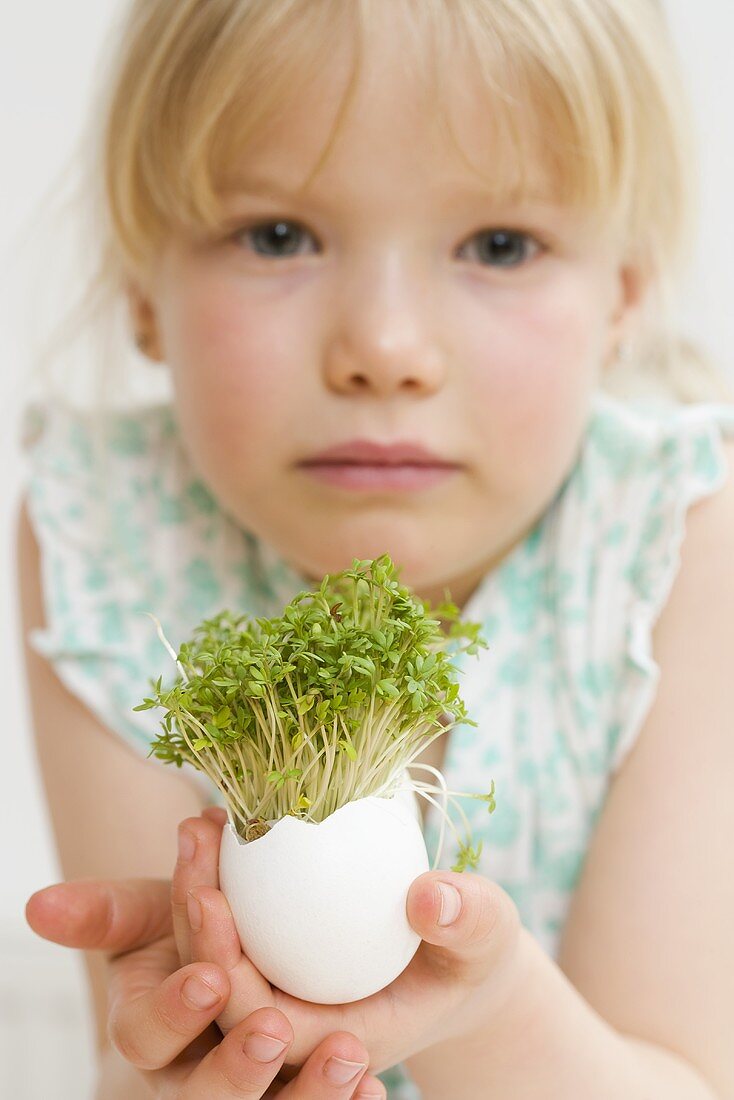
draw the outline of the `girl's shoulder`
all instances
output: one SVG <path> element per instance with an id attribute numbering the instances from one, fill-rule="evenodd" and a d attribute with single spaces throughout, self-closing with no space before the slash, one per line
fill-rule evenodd
<path id="1" fill-rule="evenodd" d="M 65 521 L 88 546 L 100 545 L 105 534 L 109 539 L 111 531 L 102 521 L 122 512 L 134 500 L 149 497 L 163 488 L 163 470 L 177 464 L 176 430 L 171 406 L 165 405 L 147 406 L 127 411 L 108 410 L 104 415 L 95 415 L 94 411 L 55 400 L 30 402 L 24 409 L 19 440 L 25 463 L 25 483 L 32 517 L 36 520 L 37 534 L 44 538 L 49 531 Z"/>
<path id="2" fill-rule="evenodd" d="M 170 548 L 169 531 L 186 543 L 212 540 L 216 523 L 227 521 L 207 487 L 200 479 L 182 445 L 174 409 L 168 402 L 125 410 L 108 410 L 102 414 L 56 401 L 38 401 L 25 406 L 19 439 L 25 464 L 25 486 L 39 535 L 46 538 L 50 531 L 63 527 L 68 542 L 115 555 L 121 568 L 151 567 L 156 554 Z"/>
<path id="3" fill-rule="evenodd" d="M 652 399 L 624 401 L 598 389 L 594 395 L 577 474 L 581 479 L 595 477 L 608 487 L 616 486 L 620 493 L 642 482 L 652 483 L 662 475 L 695 479 L 703 491 L 708 486 L 715 489 L 726 477 L 727 466 L 721 440 L 734 437 L 734 404 L 719 402 L 684 404 Z"/>
<path id="4" fill-rule="evenodd" d="M 555 589 L 559 594 L 567 663 L 575 691 L 577 712 L 582 729 L 592 726 L 602 713 L 606 717 L 605 738 L 609 753 L 603 769 L 615 773 L 628 753 L 654 700 L 660 673 L 653 655 L 653 630 L 670 595 L 680 564 L 688 511 L 697 502 L 720 491 L 729 480 L 734 432 L 734 405 L 713 402 L 687 405 L 648 401 L 624 402 L 601 391 L 597 392 L 580 453 L 548 521 L 548 551 L 552 556 Z"/>
<path id="5" fill-rule="evenodd" d="M 206 519 L 217 517 L 218 508 L 204 485 L 198 479 L 179 440 L 174 412 L 170 404 L 149 405 L 127 410 L 107 410 L 101 413 L 56 401 L 35 402 L 25 408 L 21 430 L 21 443 L 25 464 L 25 484 L 29 514 L 49 569 L 57 561 L 56 579 L 63 580 L 77 599 L 115 587 L 119 591 L 136 585 L 155 599 L 163 582 L 160 575 L 167 567 L 173 570 L 189 552 L 196 554 L 207 538 Z"/>
<path id="6" fill-rule="evenodd" d="M 605 562 L 616 562 L 634 593 L 659 605 L 667 592 L 684 535 L 687 511 L 695 502 L 720 490 L 729 478 L 728 441 L 734 441 L 734 404 L 706 403 L 683 405 L 660 401 L 625 402 L 602 391 L 596 392 L 579 456 L 564 485 L 559 510 L 566 539 L 558 541 L 558 550 L 576 556 L 583 544 L 599 567 Z"/>

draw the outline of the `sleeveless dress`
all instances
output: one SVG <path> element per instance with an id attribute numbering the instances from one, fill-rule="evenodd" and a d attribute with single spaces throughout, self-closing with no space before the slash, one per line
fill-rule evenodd
<path id="1" fill-rule="evenodd" d="M 516 902 L 524 924 L 555 959 L 569 903 L 611 780 L 631 748 L 656 695 L 659 669 L 652 655 L 651 633 L 677 575 L 688 507 L 724 486 L 729 471 L 721 439 L 734 437 L 734 405 L 626 403 L 598 389 L 572 469 L 529 535 L 478 585 L 461 616 L 481 623 L 489 649 L 455 656 L 461 696 L 478 727 L 458 726 L 448 733 L 443 773 L 450 792 L 485 792 L 495 783 L 496 810 L 489 816 L 485 802 L 460 799 L 475 843 L 484 842 L 476 871 L 498 882 Z M 30 632 L 30 645 L 49 660 L 63 684 L 136 753 L 147 756 L 163 712 L 133 712 L 159 676 L 172 685 L 178 672 L 146 612 L 154 613 L 176 651 L 197 623 L 225 608 L 260 616 L 277 615 L 295 594 L 312 586 L 270 547 L 227 515 L 194 472 L 180 440 L 172 406 L 165 404 L 115 414 L 104 447 L 104 481 L 97 481 L 93 424 L 88 412 L 39 400 L 26 406 L 22 440 L 29 514 L 40 546 L 46 627 Z M 419 1100 L 420 1093 L 402 1063 L 380 1074 L 391 1100 Z M 433 867 L 441 819 L 437 807 L 429 805 L 424 833 Z M 459 855 L 454 833 L 447 827 L 439 867 L 449 868 Z M 188 770 L 209 803 L 222 803 L 218 790 L 199 771 Z M 448 808 L 460 836 L 464 831 L 456 810 Z M 148 767 L 169 766 L 151 757 Z"/>

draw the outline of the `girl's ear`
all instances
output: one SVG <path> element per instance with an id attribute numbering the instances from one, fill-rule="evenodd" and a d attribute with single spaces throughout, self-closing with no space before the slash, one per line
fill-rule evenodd
<path id="1" fill-rule="evenodd" d="M 606 362 L 608 366 L 614 363 L 620 346 L 632 335 L 637 317 L 641 312 L 650 284 L 650 279 L 642 265 L 637 263 L 627 263 L 619 266 L 615 274 L 615 285 L 614 304 L 609 319 Z"/>
<path id="2" fill-rule="evenodd" d="M 150 301 L 132 281 L 128 281 L 125 288 L 130 315 L 133 339 L 139 350 L 152 362 L 165 363 L 161 340 L 154 307 Z"/>

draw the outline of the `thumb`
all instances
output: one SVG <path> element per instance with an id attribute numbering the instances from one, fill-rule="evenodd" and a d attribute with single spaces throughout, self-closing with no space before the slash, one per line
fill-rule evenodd
<path id="1" fill-rule="evenodd" d="M 97 949 L 116 954 L 141 948 L 173 932 L 170 899 L 170 881 L 141 878 L 113 881 L 85 879 L 52 885 L 33 894 L 26 903 L 25 918 L 31 929 L 44 939 L 70 947 L 91 950 Z"/>
<path id="2" fill-rule="evenodd" d="M 497 884 L 481 875 L 447 871 L 426 872 L 412 882 L 407 899 L 407 915 L 411 925 L 426 943 L 422 947 L 427 962 L 434 961 L 443 974 L 449 969 L 459 977 L 466 975 L 473 982 L 480 981 L 515 951 L 522 927 L 517 906 L 507 893 Z"/>

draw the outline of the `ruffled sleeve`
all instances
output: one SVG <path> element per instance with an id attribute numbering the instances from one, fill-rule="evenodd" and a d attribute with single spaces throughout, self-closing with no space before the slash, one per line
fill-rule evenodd
<path id="1" fill-rule="evenodd" d="M 21 442 L 25 465 L 25 487 L 29 516 L 40 550 L 45 627 L 29 632 L 30 647 L 50 662 L 62 682 L 110 730 L 141 756 L 148 757 L 152 739 L 160 730 L 161 711 L 133 711 L 150 691 L 150 684 L 165 668 L 164 683 L 173 683 L 176 673 L 145 611 L 166 606 L 165 579 L 146 562 L 145 547 L 151 542 L 146 525 L 158 460 L 172 426 L 168 409 L 162 405 L 131 414 L 114 413 L 107 436 L 98 436 L 90 413 L 55 403 L 34 403 L 25 408 Z M 205 775 L 188 768 L 187 773 L 211 801 L 216 791 Z M 151 756 L 151 766 L 166 766 Z"/>
<path id="2" fill-rule="evenodd" d="M 621 663 L 617 669 L 607 735 L 609 775 L 617 772 L 634 744 L 655 699 L 661 671 L 653 655 L 653 630 L 670 594 L 680 566 L 688 510 L 694 503 L 719 491 L 731 475 L 723 444 L 724 439 L 734 439 L 734 405 L 706 404 L 645 412 L 610 403 L 596 422 L 591 439 L 596 461 L 617 479 L 617 505 L 614 521 L 606 529 L 611 535 L 607 553 L 618 554 L 621 625 Z"/>

